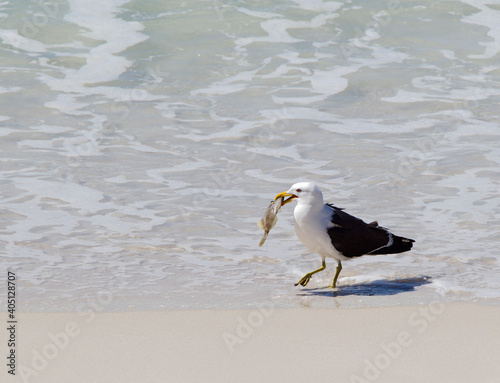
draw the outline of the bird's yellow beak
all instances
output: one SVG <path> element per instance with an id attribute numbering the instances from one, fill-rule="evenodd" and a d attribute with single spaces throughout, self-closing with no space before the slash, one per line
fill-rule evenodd
<path id="1" fill-rule="evenodd" d="M 275 200 L 276 200 L 279 198 L 291 197 L 283 200 L 282 206 L 290 202 L 294 199 L 298 197 L 297 196 L 291 193 L 285 192 L 283 192 L 276 195 Z"/>

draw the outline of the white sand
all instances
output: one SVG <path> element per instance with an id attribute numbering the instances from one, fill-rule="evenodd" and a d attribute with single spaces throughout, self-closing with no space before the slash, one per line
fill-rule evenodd
<path id="1" fill-rule="evenodd" d="M 500 381 L 500 308 L 462 304 L 437 304 L 429 306 L 357 309 L 274 309 L 270 307 L 245 311 L 184 311 L 105 313 L 96 314 L 86 313 L 19 313 L 16 331 L 17 343 L 16 377 L 9 376 L 4 362 L 0 374 L 1 382 L 85 383 L 96 382 L 191 382 L 321 382 L 473 382 L 490 383 Z M 2 360 L 6 360 L 8 350 L 6 329 L 0 333 Z M 2 313 L 3 324 L 7 321 L 6 314 Z"/>

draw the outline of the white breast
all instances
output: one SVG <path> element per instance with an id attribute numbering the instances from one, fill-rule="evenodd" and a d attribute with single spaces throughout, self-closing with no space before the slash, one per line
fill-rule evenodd
<path id="1" fill-rule="evenodd" d="M 327 228 L 332 226 L 331 219 L 332 209 L 322 204 L 318 206 L 302 204 L 297 204 L 294 211 L 295 228 L 296 234 L 301 243 L 313 252 L 318 252 L 321 256 L 335 258 L 336 260 L 345 258 L 332 246 L 330 237 L 327 232 Z"/>

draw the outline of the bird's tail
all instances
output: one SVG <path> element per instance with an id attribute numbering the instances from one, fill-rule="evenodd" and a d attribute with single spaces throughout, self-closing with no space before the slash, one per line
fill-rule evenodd
<path id="1" fill-rule="evenodd" d="M 408 251 L 412 248 L 414 240 L 394 235 L 392 235 L 392 244 L 378 249 L 373 252 L 369 253 L 373 255 L 380 254 L 391 254 L 400 253 Z"/>

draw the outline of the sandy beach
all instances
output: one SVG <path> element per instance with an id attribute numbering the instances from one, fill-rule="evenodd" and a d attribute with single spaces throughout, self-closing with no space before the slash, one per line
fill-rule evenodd
<path id="1" fill-rule="evenodd" d="M 253 310 L 213 311 L 203 310 L 109 313 L 18 313 L 16 327 L 15 376 L 10 376 L 4 363 L 1 381 L 42 383 L 137 382 L 286 382 L 294 381 L 339 382 L 497 382 L 500 375 L 500 339 L 496 333 L 500 317 L 500 308 L 476 305 L 435 303 L 421 306 L 361 309 L 276 309 L 270 306 Z M 9 334 L 4 329 L 1 341 L 4 357 L 8 356 L 7 338 Z M 7 313 L 2 313 L 3 323 L 7 323 Z"/>

